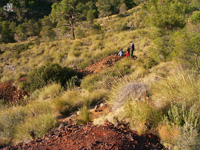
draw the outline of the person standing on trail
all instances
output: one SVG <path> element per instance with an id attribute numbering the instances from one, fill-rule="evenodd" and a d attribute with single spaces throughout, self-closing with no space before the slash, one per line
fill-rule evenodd
<path id="1" fill-rule="evenodd" d="M 127 48 L 126 57 L 129 57 L 130 52 L 130 48 L 129 47 Z"/>
<path id="2" fill-rule="evenodd" d="M 122 48 L 118 54 L 119 56 L 123 56 L 123 50 Z"/>
<path id="3" fill-rule="evenodd" d="M 134 43 L 131 41 L 131 55 L 133 58 L 133 53 L 135 49 Z"/>

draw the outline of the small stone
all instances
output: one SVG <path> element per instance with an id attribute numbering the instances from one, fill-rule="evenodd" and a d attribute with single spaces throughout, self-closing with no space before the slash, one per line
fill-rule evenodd
<path id="1" fill-rule="evenodd" d="M 101 102 L 100 107 L 104 107 L 108 105 L 106 103 L 102 103 Z"/>
<path id="2" fill-rule="evenodd" d="M 58 130 L 60 130 L 64 129 L 64 125 L 65 124 L 61 123 L 58 128 Z"/>

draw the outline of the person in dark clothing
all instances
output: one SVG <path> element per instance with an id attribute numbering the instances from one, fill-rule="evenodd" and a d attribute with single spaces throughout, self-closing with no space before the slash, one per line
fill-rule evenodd
<path id="1" fill-rule="evenodd" d="M 131 41 L 131 55 L 133 58 L 133 53 L 135 49 L 134 43 Z"/>
<path id="2" fill-rule="evenodd" d="M 130 48 L 129 47 L 127 48 L 126 57 L 129 57 L 130 52 Z"/>

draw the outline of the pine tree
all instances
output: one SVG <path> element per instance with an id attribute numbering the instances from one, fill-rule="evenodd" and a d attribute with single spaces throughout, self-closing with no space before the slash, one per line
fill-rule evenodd
<path id="1" fill-rule="evenodd" d="M 71 33 L 74 40 L 75 38 L 75 34 L 74 32 L 75 28 L 75 24 L 80 21 L 81 21 L 81 17 L 82 17 L 80 12 L 81 12 L 80 8 L 82 8 L 81 5 L 84 5 L 84 1 L 80 0 L 63 0 L 59 3 L 54 3 L 52 6 L 51 19 L 53 22 L 57 22 L 60 21 L 65 20 L 65 25 L 70 26 L 71 30 Z"/>

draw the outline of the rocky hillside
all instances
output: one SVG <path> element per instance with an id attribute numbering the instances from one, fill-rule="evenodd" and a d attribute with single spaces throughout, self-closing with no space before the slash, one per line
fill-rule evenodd
<path id="1" fill-rule="evenodd" d="M 30 20 L 23 18 L 20 23 L 20 13 L 18 13 L 19 24 L 0 19 L 0 32 L 2 36 L 0 44 L 0 145 L 6 149 L 46 149 L 50 147 L 59 148 L 67 147 L 73 149 L 199 149 L 200 133 L 200 70 L 199 66 L 200 62 L 200 14 L 199 10 L 200 4 L 198 0 L 156 0 L 152 1 L 106 0 L 78 1 L 73 5 L 69 5 L 75 1 L 62 0 L 54 3 L 50 15 L 38 20 Z M 131 45 L 131 40 L 135 45 L 134 58 L 116 56 L 120 50 L 126 51 Z M 32 1 L 16 1 L 21 6 L 32 6 L 39 4 Z M 69 13 L 74 9 L 66 9 L 70 6 L 76 7 L 75 15 L 70 17 Z M 62 13 L 69 14 L 64 19 Z M 43 2 L 53 2 L 48 0 Z"/>

